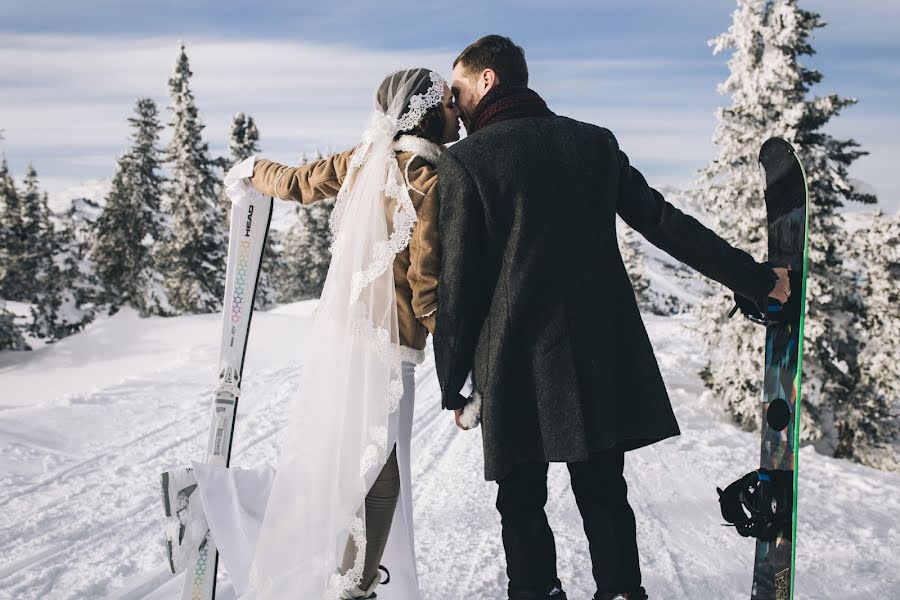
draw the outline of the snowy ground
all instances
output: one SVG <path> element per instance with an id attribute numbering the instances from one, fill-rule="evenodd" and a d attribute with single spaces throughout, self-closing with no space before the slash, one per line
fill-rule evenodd
<path id="1" fill-rule="evenodd" d="M 202 454 L 214 381 L 219 317 L 212 315 L 142 319 L 127 311 L 93 324 L 85 332 L 30 353 L 0 353 L 0 599 L 175 598 L 182 580 L 167 573 L 161 540 L 162 511 L 157 486 L 159 471 Z M 629 454 L 627 465 L 631 501 L 637 514 L 645 584 L 654 600 L 748 599 L 754 544 L 720 525 L 715 489 L 756 465 L 758 436 L 734 429 L 703 394 L 696 372 L 698 348 L 687 317 L 646 319 L 684 433 L 680 438 Z M 419 367 L 413 465 L 417 539 L 423 593 L 428 600 L 501 599 L 506 585 L 493 483 L 483 482 L 480 433 L 457 431 L 448 412 L 440 412 L 433 363 Z M 900 474 L 888 474 L 802 451 L 797 599 L 900 599 L 900 532 L 896 527 L 900 506 Z M 312 303 L 299 303 L 256 315 L 251 336 L 233 454 L 235 465 L 251 466 L 274 460 L 276 435 L 284 419 L 286 403 L 303 394 L 297 385 Z M 557 538 L 559 571 L 571 599 L 588 599 L 593 592 L 586 544 L 564 466 L 553 465 L 548 513 Z M 224 579 L 219 598 L 233 598 L 233 591 Z M 392 600 L 389 585 L 378 596 Z"/>

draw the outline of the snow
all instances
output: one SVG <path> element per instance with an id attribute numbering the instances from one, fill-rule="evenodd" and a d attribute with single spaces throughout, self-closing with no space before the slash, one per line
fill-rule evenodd
<path id="1" fill-rule="evenodd" d="M 126 310 L 93 323 L 83 332 L 30 353 L 0 353 L 0 507 L 0 599 L 176 598 L 182 577 L 169 575 L 161 539 L 163 520 L 157 474 L 167 468 L 200 456 L 206 441 L 207 411 L 213 395 L 220 318 L 216 315 L 141 318 Z M 627 467 L 631 503 L 636 511 L 645 585 L 653 599 L 748 598 L 754 543 L 721 526 L 715 490 L 756 466 L 759 438 L 728 423 L 695 374 L 703 360 L 691 317 L 645 317 L 683 432 L 682 437 L 628 454 Z M 494 484 L 483 480 L 480 431 L 462 432 L 453 426 L 451 413 L 441 411 L 432 360 L 417 369 L 417 412 L 414 425 L 413 472 L 418 559 L 424 596 L 430 600 L 503 599 L 506 582 Z M 900 476 L 821 456 L 810 447 L 802 449 L 797 590 L 796 599 L 900 597 L 900 533 L 894 526 L 900 505 Z M 254 315 L 233 453 L 234 465 L 251 466 L 273 462 L 288 403 L 303 395 L 297 388 L 314 300 Z M 588 598 L 593 593 L 587 546 L 564 466 L 551 466 L 548 516 L 556 534 L 559 572 L 570 598 Z M 219 598 L 235 597 L 223 573 Z M 388 586 L 379 590 L 379 598 L 393 600 Z"/>
<path id="2" fill-rule="evenodd" d="M 84 198 L 89 199 L 103 207 L 105 197 L 107 196 L 111 187 L 111 180 L 107 178 L 84 181 L 77 185 L 69 187 L 61 191 L 54 193 L 48 194 L 48 205 L 52 212 L 57 213 L 67 212 L 76 200 Z"/>

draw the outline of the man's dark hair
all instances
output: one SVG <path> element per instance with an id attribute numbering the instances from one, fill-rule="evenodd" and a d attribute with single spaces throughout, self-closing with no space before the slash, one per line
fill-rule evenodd
<path id="1" fill-rule="evenodd" d="M 453 64 L 454 69 L 461 62 L 466 75 L 476 75 L 487 69 L 491 69 L 497 74 L 500 84 L 528 86 L 528 71 L 523 49 L 508 38 L 500 35 L 489 35 L 479 39 L 465 48 L 455 60 Z"/>

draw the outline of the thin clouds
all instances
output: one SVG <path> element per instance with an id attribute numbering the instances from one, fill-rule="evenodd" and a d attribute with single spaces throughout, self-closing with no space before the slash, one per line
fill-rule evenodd
<path id="1" fill-rule="evenodd" d="M 0 127 L 6 129 L 6 140 L 0 143 L 16 173 L 23 172 L 25 163 L 33 159 L 48 189 L 112 175 L 117 155 L 128 147 L 128 119 L 136 98 L 150 96 L 159 103 L 163 123 L 169 120 L 167 86 L 177 54 L 178 36 L 132 36 L 37 33 L 0 36 Z M 372 90 L 384 74 L 399 67 L 427 66 L 447 74 L 458 48 L 426 50 L 372 49 L 359 37 L 361 46 L 294 41 L 258 35 L 253 39 L 191 35 L 185 39 L 193 73 L 192 86 L 213 153 L 225 154 L 231 116 L 239 110 L 253 115 L 260 127 L 265 155 L 283 162 L 295 162 L 300 152 L 330 145 L 339 150 L 356 142 L 371 106 Z M 540 46 L 527 45 L 533 83 L 557 112 L 613 128 L 631 157 L 654 183 L 688 184 L 697 170 L 715 153 L 709 141 L 715 124 L 714 109 L 729 100 L 716 92 L 716 84 L 726 76 L 725 57 L 713 57 L 701 39 L 699 52 L 689 55 L 636 55 L 623 58 L 585 50 L 576 52 L 561 45 L 548 55 Z M 864 103 L 837 120 L 837 131 L 852 131 L 868 150 L 881 153 L 896 148 L 895 136 L 888 140 L 886 132 L 897 129 L 898 118 L 880 119 L 862 111 L 867 99 L 888 98 L 897 90 L 872 77 L 865 90 L 849 89 L 842 72 L 851 61 L 820 66 L 829 79 L 815 91 L 860 94 Z M 900 192 L 882 158 L 863 158 L 852 174 L 872 183 L 891 205 Z M 882 128 L 855 127 L 865 115 L 880 122 Z M 349 30 L 334 38 L 355 39 Z"/>
<path id="2" fill-rule="evenodd" d="M 187 43 L 193 74 L 192 85 L 212 148 L 223 153 L 231 115 L 241 110 L 257 118 L 267 155 L 294 162 L 299 152 L 328 144 L 340 147 L 356 142 L 371 106 L 372 91 L 382 75 L 406 66 L 429 66 L 447 73 L 455 53 L 435 51 L 374 51 L 343 45 L 325 45 L 280 41 L 231 41 L 206 39 Z M 151 96 L 163 107 L 167 105 L 166 84 L 177 54 L 177 40 L 166 38 L 99 38 L 69 35 L 21 34 L 4 37 L 0 50 L 14 59 L 0 68 L 1 122 L 8 123 L 6 147 L 13 158 L 41 155 L 48 163 L 43 170 L 54 170 L 52 157 L 55 149 L 66 173 L 78 173 L 77 167 L 85 167 L 84 179 L 103 175 L 99 151 L 108 148 L 107 173 L 111 173 L 117 154 L 127 147 L 128 119 L 136 97 Z M 672 87 L 665 99 L 653 98 L 657 78 L 674 68 L 671 60 L 532 60 L 535 83 L 564 114 L 617 125 L 626 136 L 632 131 L 643 137 L 650 126 L 664 136 L 685 133 L 685 120 L 677 118 Z M 660 105 L 653 117 L 632 108 L 643 97 Z M 681 102 L 688 104 L 691 94 L 682 91 Z M 91 154 L 91 160 L 78 159 L 79 152 Z M 709 112 L 704 127 L 712 126 Z M 621 90 L 630 90 L 627 100 Z"/>
<path id="3" fill-rule="evenodd" d="M 289 149 L 293 161 L 301 150 L 328 144 L 351 144 L 360 133 L 372 102 L 372 91 L 382 75 L 400 67 L 428 65 L 448 73 L 452 56 L 433 52 L 367 51 L 339 45 L 316 45 L 278 41 L 271 42 L 202 40 L 187 45 L 193 73 L 192 86 L 206 128 L 205 136 L 215 151 L 224 152 L 231 116 L 241 110 L 257 117 L 266 149 Z M 0 51 L 14 59 L 0 64 L 0 119 L 7 131 L 4 146 L 11 159 L 27 160 L 34 154 L 51 155 L 55 149 L 66 166 L 83 165 L 72 153 L 109 148 L 107 171 L 111 173 L 117 154 L 127 146 L 128 124 L 135 98 L 150 96 L 163 108 L 167 105 L 167 83 L 177 55 L 177 41 L 165 38 L 99 38 L 72 35 L 26 34 L 5 36 L 0 44 Z M 83 179 L 100 175 L 96 169 L 87 169 Z M 55 170 L 49 163 L 43 170 Z"/>

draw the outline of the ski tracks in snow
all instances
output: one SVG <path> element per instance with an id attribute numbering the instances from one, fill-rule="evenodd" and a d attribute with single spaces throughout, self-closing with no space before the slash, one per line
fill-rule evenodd
<path id="1" fill-rule="evenodd" d="M 156 587 L 172 577 L 165 566 L 162 530 L 163 518 L 158 482 L 159 472 L 202 455 L 215 378 L 211 363 L 193 363 L 143 379 L 138 378 L 46 406 L 38 406 L 1 413 L 4 420 L 57 420 L 61 411 L 81 432 L 69 432 L 62 426 L 63 437 L 75 433 L 68 453 L 46 452 L 39 463 L 43 468 L 41 474 L 6 475 L 0 498 L 0 543 L 4 549 L 0 567 L 0 598 L 105 598 L 124 588 L 133 587 L 131 597 L 141 588 Z M 242 402 L 238 413 L 237 464 L 274 457 L 274 439 L 284 415 L 283 405 L 289 390 L 296 388 L 297 363 L 272 369 L 245 370 L 244 395 L 254 401 Z M 139 586 L 148 572 L 156 574 Z"/>
<path id="2" fill-rule="evenodd" d="M 206 326 L 214 334 L 218 322 L 195 320 L 180 328 L 177 319 L 147 322 L 147 326 L 166 327 L 154 339 L 158 351 L 188 358 L 160 363 L 158 370 L 109 376 L 98 389 L 80 382 L 79 392 L 30 406 L 19 405 L 0 411 L 0 447 L 4 472 L 0 479 L 0 598 L 66 600 L 104 598 L 160 600 L 178 597 L 182 578 L 168 573 L 162 541 L 162 510 L 158 488 L 158 473 L 203 455 L 215 382 L 216 348 L 193 339 Z M 741 432 L 726 421 L 695 375 L 701 360 L 688 318 L 645 318 L 684 435 L 626 455 L 629 496 L 636 515 L 644 581 L 653 600 L 747 599 L 752 572 L 753 543 L 722 527 L 715 491 L 756 466 L 759 434 Z M 458 431 L 450 411 L 442 411 L 430 348 L 427 361 L 416 370 L 417 392 L 412 445 L 413 494 L 420 584 L 426 600 L 505 599 L 506 577 L 499 516 L 495 508 L 496 484 L 484 480 L 480 430 Z M 900 597 L 900 534 L 893 525 L 900 508 L 900 474 L 889 474 L 816 455 L 810 447 L 802 449 L 797 599 Z M 275 463 L 278 433 L 287 419 L 289 403 L 304 391 L 298 388 L 309 305 L 298 303 L 257 315 L 254 321 L 236 424 L 232 465 L 248 467 Z M 588 547 L 565 465 L 550 465 L 547 513 L 556 538 L 559 575 L 571 599 L 590 598 L 594 591 Z M 132 336 L 142 324 L 129 321 L 117 332 L 115 318 L 102 323 L 105 343 L 127 345 L 115 338 Z M 220 571 L 219 600 L 235 598 L 226 573 Z M 32 368 L 35 388 L 49 375 Z M 391 596 L 389 585 L 379 590 L 379 599 L 402 600 Z M 103 366 L 101 354 L 90 364 L 94 374 Z"/>

